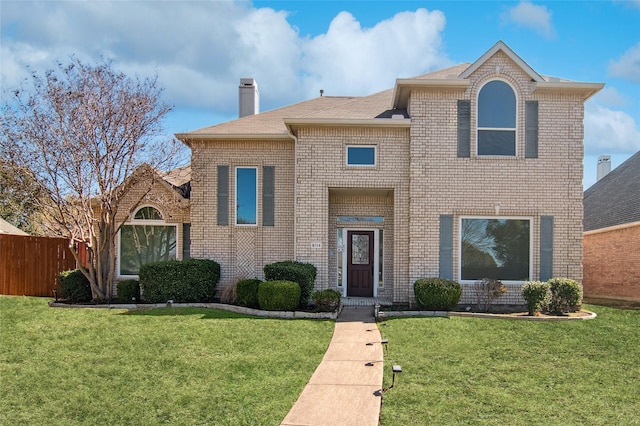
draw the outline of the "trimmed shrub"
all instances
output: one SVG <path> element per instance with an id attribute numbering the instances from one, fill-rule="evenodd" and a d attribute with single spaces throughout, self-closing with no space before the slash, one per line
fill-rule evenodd
<path id="1" fill-rule="evenodd" d="M 563 278 L 553 278 L 548 281 L 550 288 L 551 296 L 551 300 L 549 304 L 549 311 L 553 313 L 558 313 L 575 312 L 579 310 L 581 306 L 583 293 L 582 285 L 574 280 Z"/>
<path id="2" fill-rule="evenodd" d="M 313 301 L 317 308 L 321 311 L 325 311 L 330 312 L 335 310 L 340 304 L 342 294 L 340 292 L 333 289 L 326 289 L 313 292 L 311 297 Z"/>
<path id="3" fill-rule="evenodd" d="M 140 301 L 140 286 L 138 281 L 133 279 L 124 280 L 117 283 L 117 298 L 122 302 L 129 303 L 133 301 Z"/>
<path id="4" fill-rule="evenodd" d="M 521 294 L 527 303 L 527 306 L 529 315 L 537 315 L 549 305 L 551 298 L 550 287 L 548 282 L 530 281 L 524 284 L 521 290 Z"/>
<path id="5" fill-rule="evenodd" d="M 260 283 L 258 290 L 258 299 L 260 308 L 264 310 L 273 311 L 290 311 L 295 309 L 298 305 L 301 291 L 299 284 L 291 281 L 268 281 Z"/>
<path id="6" fill-rule="evenodd" d="M 431 278 L 422 278 L 417 280 L 414 284 L 414 294 L 417 302 L 420 307 L 427 310 L 432 310 L 447 311 L 453 309 L 458 303 L 462 294 L 462 290 L 461 286 L 458 282 L 436 277 Z"/>
<path id="7" fill-rule="evenodd" d="M 256 308 L 259 306 L 258 299 L 258 289 L 262 281 L 258 279 L 245 279 L 237 282 L 236 287 L 236 301 L 239 305 L 249 307 Z"/>
<path id="8" fill-rule="evenodd" d="M 202 302 L 209 302 L 213 300 L 215 293 L 215 289 L 220 277 L 220 267 L 218 263 L 212 260 L 202 259 L 190 259 L 184 261 L 172 260 L 141 265 L 139 276 L 141 290 L 145 301 L 152 303 L 161 303 L 171 300 L 177 303 Z"/>
<path id="9" fill-rule="evenodd" d="M 92 294 L 89 281 L 79 269 L 71 270 L 60 273 L 58 277 L 59 286 L 61 291 L 61 298 L 71 303 L 88 302 L 92 300 Z"/>
<path id="10" fill-rule="evenodd" d="M 315 281 L 317 270 L 313 264 L 294 261 L 285 261 L 265 265 L 263 269 L 266 281 L 282 280 L 295 282 L 299 284 L 301 292 L 299 306 L 303 308 L 308 305 Z"/>

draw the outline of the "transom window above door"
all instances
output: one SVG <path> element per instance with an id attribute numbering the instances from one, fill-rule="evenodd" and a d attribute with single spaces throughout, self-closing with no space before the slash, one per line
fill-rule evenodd
<path id="1" fill-rule="evenodd" d="M 352 145 L 346 146 L 346 162 L 348 166 L 376 166 L 376 146 Z"/>
<path id="2" fill-rule="evenodd" d="M 477 126 L 477 152 L 479 156 L 516 156 L 516 96 L 510 85 L 500 80 L 494 80 L 484 85 L 480 91 L 478 97 Z"/>

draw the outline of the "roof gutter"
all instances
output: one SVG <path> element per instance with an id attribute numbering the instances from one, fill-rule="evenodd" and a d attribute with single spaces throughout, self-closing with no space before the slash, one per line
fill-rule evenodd
<path id="1" fill-rule="evenodd" d="M 295 133 L 299 128 L 306 127 L 321 127 L 325 128 L 330 127 L 352 127 L 397 128 L 409 128 L 411 125 L 411 119 L 405 118 L 385 118 L 363 119 L 337 119 L 315 118 L 284 118 L 284 122 L 291 135 L 295 135 Z"/>
<path id="2" fill-rule="evenodd" d="M 579 94 L 582 93 L 583 97 L 583 101 L 587 101 L 589 99 L 603 88 L 605 84 L 603 83 L 586 83 L 576 82 L 554 81 L 545 81 L 541 82 L 533 82 L 533 91 L 547 92 L 552 91 L 574 92 Z"/>
<path id="3" fill-rule="evenodd" d="M 457 79 L 435 79 L 431 80 L 427 79 L 397 79 L 392 98 L 392 107 L 396 109 L 407 109 L 410 94 L 413 89 L 440 89 L 465 90 L 470 85 L 470 81 L 456 78 Z"/>

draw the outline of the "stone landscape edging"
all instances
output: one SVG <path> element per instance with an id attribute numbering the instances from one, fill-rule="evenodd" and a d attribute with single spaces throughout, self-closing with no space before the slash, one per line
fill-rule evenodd
<path id="1" fill-rule="evenodd" d="M 52 301 L 48 303 L 50 307 L 67 308 L 85 308 L 108 309 L 123 309 L 130 310 L 160 308 L 166 307 L 173 308 L 196 307 L 224 310 L 241 314 L 270 318 L 295 319 L 293 318 L 306 319 L 336 319 L 342 308 L 342 304 L 335 312 L 316 312 L 294 311 L 268 311 L 233 305 L 217 303 L 166 303 L 144 304 L 71 304 Z"/>
<path id="2" fill-rule="evenodd" d="M 526 315 L 518 316 L 506 314 L 479 313 L 473 312 L 439 311 L 379 311 L 378 320 L 394 317 L 468 317 L 492 319 L 522 320 L 529 321 L 557 321 L 580 320 L 588 320 L 596 318 L 597 314 L 594 312 L 584 310 L 580 311 L 589 314 L 585 316 L 552 316 L 548 315 L 532 316 Z"/>

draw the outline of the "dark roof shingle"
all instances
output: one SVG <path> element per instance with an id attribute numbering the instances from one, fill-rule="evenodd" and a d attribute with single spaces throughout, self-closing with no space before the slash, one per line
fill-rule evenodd
<path id="1" fill-rule="evenodd" d="M 583 230 L 587 231 L 640 221 L 640 150 L 585 191 L 583 201 L 584 211 Z"/>

